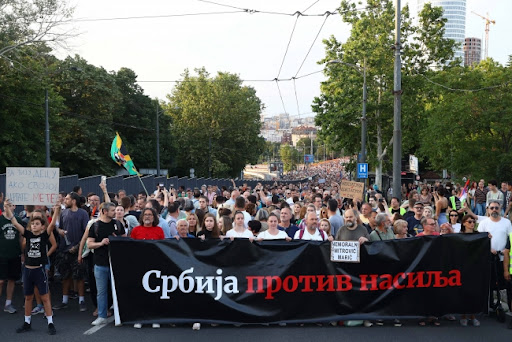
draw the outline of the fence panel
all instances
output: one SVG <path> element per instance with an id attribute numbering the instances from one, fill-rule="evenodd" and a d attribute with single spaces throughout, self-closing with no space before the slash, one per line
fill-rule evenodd
<path id="1" fill-rule="evenodd" d="M 82 191 L 82 196 L 88 197 L 87 196 L 87 194 L 92 193 L 94 193 L 99 196 L 101 201 L 103 201 L 103 193 L 99 185 L 101 181 L 101 177 L 100 175 L 96 175 L 94 176 L 93 176 L 82 178 L 78 180 L 78 185 L 81 187 Z"/>

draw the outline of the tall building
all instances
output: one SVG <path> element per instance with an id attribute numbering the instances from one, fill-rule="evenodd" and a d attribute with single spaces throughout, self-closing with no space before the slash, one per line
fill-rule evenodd
<path id="1" fill-rule="evenodd" d="M 477 38 L 469 37 L 470 38 L 465 38 L 465 41 L 463 49 L 464 49 L 464 65 L 466 66 L 470 66 L 474 64 L 478 64 L 481 60 L 481 39 Z"/>
<path id="2" fill-rule="evenodd" d="M 466 0 L 417 0 L 417 8 L 418 14 L 423 8 L 425 3 L 430 3 L 436 7 L 442 7 L 444 11 L 443 17 L 447 19 L 445 26 L 445 38 L 449 38 L 454 40 L 459 44 L 454 53 L 454 58 L 460 57 L 464 61 L 464 53 L 463 48 L 465 37 L 466 15 Z"/>

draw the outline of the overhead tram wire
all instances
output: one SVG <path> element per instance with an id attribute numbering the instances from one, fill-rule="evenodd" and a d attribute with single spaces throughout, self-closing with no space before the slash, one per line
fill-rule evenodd
<path id="1" fill-rule="evenodd" d="M 128 20 L 143 19 L 157 19 L 161 18 L 182 17 L 194 16 L 211 15 L 236 14 L 241 13 L 247 12 L 242 10 L 238 10 L 236 11 L 209 12 L 191 13 L 176 14 L 162 15 L 138 16 L 123 17 L 103 18 L 93 18 L 71 19 L 67 21 L 72 22 L 87 22 L 108 21 Z"/>
<path id="2" fill-rule="evenodd" d="M 448 86 L 444 85 L 432 80 L 426 76 L 426 75 L 418 73 L 414 75 L 421 76 L 424 78 L 429 82 L 440 87 L 451 91 L 460 92 L 476 92 L 485 90 L 489 90 L 497 88 L 506 86 L 512 83 L 512 81 L 508 81 L 500 84 L 480 88 L 472 89 L 468 89 L 452 88 Z"/>
<path id="3" fill-rule="evenodd" d="M 285 114 L 287 114 L 287 113 L 284 102 L 280 88 L 277 79 L 276 80 L 276 85 L 278 89 L 279 95 L 282 103 L 283 109 Z"/>
<path id="4" fill-rule="evenodd" d="M 325 71 L 322 69 L 306 74 L 295 77 L 278 79 L 279 78 L 269 79 L 240 79 L 241 82 L 287 82 L 304 78 Z M 195 80 L 137 80 L 136 83 L 169 83 L 190 82 L 204 82 L 204 80 L 193 79 Z M 231 82 L 231 80 L 221 80 L 220 82 Z M 208 81 L 213 81 L 212 79 Z M 216 82 L 219 82 L 217 79 Z"/>
<path id="5" fill-rule="evenodd" d="M 292 31 L 290 35 L 288 43 L 283 57 L 282 62 L 277 75 L 276 79 L 278 79 L 282 70 L 282 68 L 284 64 L 292 39 L 297 23 L 298 20 L 300 16 L 300 12 L 296 12 L 297 14 Z"/>
<path id="6" fill-rule="evenodd" d="M 293 79 L 293 83 L 295 96 L 297 108 L 297 112 L 300 119 L 300 111 L 298 98 L 297 94 L 296 85 L 295 79 Z"/>
<path id="7" fill-rule="evenodd" d="M 324 20 L 317 33 L 313 41 L 308 50 L 308 51 L 294 77 L 297 77 L 306 60 L 310 53 L 313 47 L 323 28 L 326 22 L 330 15 L 331 14 L 327 14 L 324 19 Z"/>

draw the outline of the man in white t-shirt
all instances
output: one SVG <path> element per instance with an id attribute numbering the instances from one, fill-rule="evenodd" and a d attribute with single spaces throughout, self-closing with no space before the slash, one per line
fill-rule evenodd
<path id="1" fill-rule="evenodd" d="M 317 216 L 315 212 L 308 212 L 306 218 L 306 228 L 297 231 L 294 236 L 294 240 L 305 240 L 324 241 L 328 240 L 330 241 L 334 240 L 332 236 L 327 237 L 327 234 L 323 231 L 322 231 L 317 228 L 318 224 L 318 220 Z"/>
<path id="2" fill-rule="evenodd" d="M 496 254 L 503 251 L 504 249 L 509 235 L 512 231 L 512 226 L 511 221 L 507 219 L 500 216 L 501 208 L 499 200 L 491 200 L 488 209 L 491 216 L 481 222 L 478 227 L 478 232 L 487 232 L 491 234 L 491 253 Z M 503 256 L 500 256 L 500 260 L 503 261 Z"/>
<path id="3" fill-rule="evenodd" d="M 490 284 L 491 294 L 489 298 L 489 304 L 491 308 L 494 303 L 494 298 L 491 291 L 497 290 L 496 282 L 498 284 L 498 288 L 501 289 L 505 288 L 507 291 L 507 297 L 511 298 L 512 294 L 509 282 L 505 281 L 503 271 L 503 255 L 509 235 L 512 231 L 512 224 L 509 220 L 500 216 L 501 210 L 500 201 L 496 200 L 491 200 L 489 203 L 488 209 L 490 213 L 490 217 L 482 221 L 478 226 L 478 232 L 488 232 L 491 236 L 491 253 L 495 255 L 499 255 L 499 260 L 496 260 L 496 263 L 491 263 L 491 275 Z"/>

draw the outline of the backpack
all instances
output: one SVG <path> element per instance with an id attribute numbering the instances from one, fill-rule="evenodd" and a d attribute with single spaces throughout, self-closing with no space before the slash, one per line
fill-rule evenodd
<path id="1" fill-rule="evenodd" d="M 299 239 L 302 240 L 305 230 L 305 228 L 303 228 L 299 230 Z M 322 238 L 322 241 L 325 241 L 326 237 L 325 236 L 325 232 L 323 230 L 319 229 L 317 230 L 319 231 Z"/>

